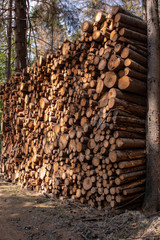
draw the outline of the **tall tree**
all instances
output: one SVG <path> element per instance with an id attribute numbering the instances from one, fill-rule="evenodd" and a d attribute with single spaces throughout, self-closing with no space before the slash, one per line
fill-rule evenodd
<path id="1" fill-rule="evenodd" d="M 33 29 L 35 32 L 38 45 L 38 53 L 43 54 L 48 50 L 54 51 L 62 42 L 64 38 L 65 37 L 70 36 L 74 31 L 78 29 L 80 21 L 79 20 L 79 16 L 80 10 L 78 6 L 80 6 L 80 2 L 76 0 L 51 0 L 45 1 L 47 0 L 41 0 L 39 3 L 37 0 L 37 3 L 32 10 L 31 17 Z"/>
<path id="2" fill-rule="evenodd" d="M 142 15 L 144 20 L 146 21 L 147 20 L 147 16 L 146 5 L 146 0 L 142 0 Z"/>
<path id="3" fill-rule="evenodd" d="M 12 0 L 9 0 L 8 7 L 9 10 L 8 15 L 8 21 L 7 36 L 7 45 L 6 60 L 6 66 L 5 79 L 7 83 L 11 76 L 11 47 L 12 31 Z"/>
<path id="4" fill-rule="evenodd" d="M 15 56 L 15 71 L 20 71 L 24 68 L 26 67 L 27 57 L 27 37 L 26 32 L 27 34 L 27 30 L 26 7 L 26 0 L 15 0 Z"/>
<path id="5" fill-rule="evenodd" d="M 144 204 L 144 208 L 146 211 L 153 212 L 160 210 L 160 60 L 159 37 L 159 27 L 158 4 L 158 0 L 146 0 L 147 8 L 147 21 L 148 43 L 148 110 L 147 125 L 148 123 L 147 130 L 147 178 L 145 199 Z"/>

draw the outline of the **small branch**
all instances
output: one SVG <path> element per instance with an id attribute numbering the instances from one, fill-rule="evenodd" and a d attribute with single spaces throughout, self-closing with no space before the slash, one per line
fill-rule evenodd
<path id="1" fill-rule="evenodd" d="M 45 43 L 50 46 L 51 46 L 51 44 L 42 39 L 38 37 L 32 36 L 31 34 L 31 37 L 35 38 Z M 27 36 L 29 36 L 28 34 Z M 33 33 L 33 30 L 32 31 Z"/>

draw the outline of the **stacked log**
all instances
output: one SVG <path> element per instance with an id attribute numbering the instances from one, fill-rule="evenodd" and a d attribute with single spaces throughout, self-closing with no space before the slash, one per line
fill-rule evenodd
<path id="1" fill-rule="evenodd" d="M 112 207 L 137 204 L 141 203 L 143 199 L 145 180 L 145 164 L 146 160 L 145 141 L 146 88 L 147 66 L 146 24 L 144 21 L 118 6 L 113 8 L 111 14 L 106 15 L 100 11 L 96 14 L 94 23 L 85 21 L 82 27 L 84 34 L 79 40 L 71 42 L 66 38 L 55 54 L 49 53 L 44 57 L 40 56 L 33 66 L 24 70 L 22 74 L 15 74 L 9 82 L 2 85 L 1 90 L 3 97 L 3 113 L 2 126 L 3 138 L 1 158 L 1 166 L 6 178 L 14 182 L 20 182 L 23 187 L 27 187 L 37 191 L 43 191 L 52 193 L 59 197 L 71 197 L 78 200 L 82 203 L 86 202 L 92 206 L 96 206 L 100 209 L 108 203 Z"/>

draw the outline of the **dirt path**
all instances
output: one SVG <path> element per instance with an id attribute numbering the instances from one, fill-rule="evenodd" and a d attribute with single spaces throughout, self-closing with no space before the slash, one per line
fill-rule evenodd
<path id="1" fill-rule="evenodd" d="M 154 216 L 151 218 L 146 218 L 144 215 L 137 211 L 129 211 L 116 215 L 112 212 L 104 208 L 102 211 L 77 203 L 68 200 L 62 201 L 55 199 L 51 199 L 41 194 L 25 190 L 16 185 L 13 185 L 0 179 L 0 240 L 83 240 L 81 239 L 89 240 L 96 239 L 103 240 L 141 239 L 156 240 L 160 239 L 160 216 Z"/>

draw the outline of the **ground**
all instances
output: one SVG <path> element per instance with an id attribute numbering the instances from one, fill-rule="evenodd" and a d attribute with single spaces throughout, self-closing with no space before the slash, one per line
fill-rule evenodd
<path id="1" fill-rule="evenodd" d="M 130 211 L 116 212 L 109 209 L 98 210 L 82 204 L 68 200 L 58 200 L 54 198 L 50 198 L 48 195 L 40 194 L 35 192 L 22 189 L 18 185 L 7 182 L 0 178 L 0 240 L 77 240 L 121 240 L 125 239 L 130 240 L 136 239 L 141 240 L 143 239 L 147 240 L 160 239 L 160 217 L 158 214 L 153 216 L 146 216 L 140 211 Z"/>

